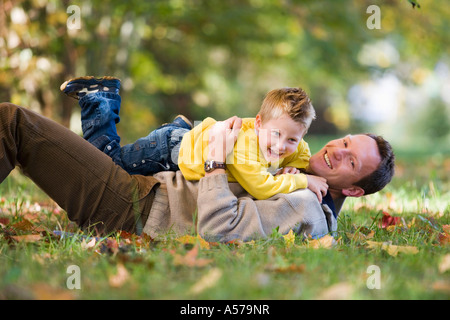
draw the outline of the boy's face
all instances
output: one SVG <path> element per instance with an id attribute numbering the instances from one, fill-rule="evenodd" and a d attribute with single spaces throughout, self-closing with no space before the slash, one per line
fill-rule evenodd
<path id="1" fill-rule="evenodd" d="M 288 115 L 284 115 L 276 119 L 269 120 L 263 123 L 259 115 L 256 115 L 255 128 L 257 131 L 259 138 L 259 147 L 266 161 L 271 162 L 275 162 L 288 156 L 295 152 L 306 131 L 305 127 L 291 119 Z"/>

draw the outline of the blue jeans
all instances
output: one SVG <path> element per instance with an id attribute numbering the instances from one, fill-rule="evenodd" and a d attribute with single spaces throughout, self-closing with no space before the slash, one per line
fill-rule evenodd
<path id="1" fill-rule="evenodd" d="M 151 175 L 161 171 L 175 171 L 179 169 L 177 163 L 179 151 L 180 143 L 184 134 L 191 130 L 184 122 L 176 120 L 173 122 L 162 126 L 152 131 L 148 136 L 138 139 L 136 142 L 120 147 L 120 138 L 116 129 L 116 125 L 120 120 L 119 114 L 121 102 L 121 98 L 118 94 L 101 92 L 85 95 L 79 102 L 81 109 L 81 118 L 83 134 L 84 138 L 100 150 L 112 158 L 115 163 L 131 174 Z"/>

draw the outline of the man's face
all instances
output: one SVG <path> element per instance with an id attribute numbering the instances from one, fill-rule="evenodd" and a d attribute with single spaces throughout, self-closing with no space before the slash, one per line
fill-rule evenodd
<path id="1" fill-rule="evenodd" d="M 342 190 L 342 194 L 346 196 L 360 196 L 364 194 L 347 194 L 356 182 L 375 171 L 381 161 L 376 141 L 370 137 L 365 135 L 348 135 L 343 138 L 330 141 L 318 152 L 311 157 L 310 162 L 310 169 L 313 173 L 326 179 L 330 189 L 335 189 Z"/>

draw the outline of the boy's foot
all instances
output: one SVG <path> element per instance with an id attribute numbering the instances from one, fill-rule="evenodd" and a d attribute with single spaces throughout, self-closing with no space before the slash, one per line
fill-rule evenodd
<path id="1" fill-rule="evenodd" d="M 173 122 L 174 123 L 184 128 L 189 129 L 189 130 L 193 128 L 192 122 L 185 117 L 186 116 L 179 114 L 181 115 L 176 116 Z"/>
<path id="2" fill-rule="evenodd" d="M 78 100 L 88 94 L 98 92 L 109 92 L 118 94 L 120 87 L 120 79 L 110 76 L 106 76 L 98 78 L 91 76 L 85 76 L 68 80 L 61 85 L 60 88 L 61 91 L 69 96 Z"/>

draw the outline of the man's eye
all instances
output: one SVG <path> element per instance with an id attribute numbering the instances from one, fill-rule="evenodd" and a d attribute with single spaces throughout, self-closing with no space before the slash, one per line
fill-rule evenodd
<path id="1" fill-rule="evenodd" d="M 347 147 L 348 144 L 347 143 L 344 139 L 343 141 L 344 145 L 344 147 Z"/>
<path id="2" fill-rule="evenodd" d="M 353 160 L 350 160 L 352 167 L 353 168 L 355 168 L 355 165 Z"/>

